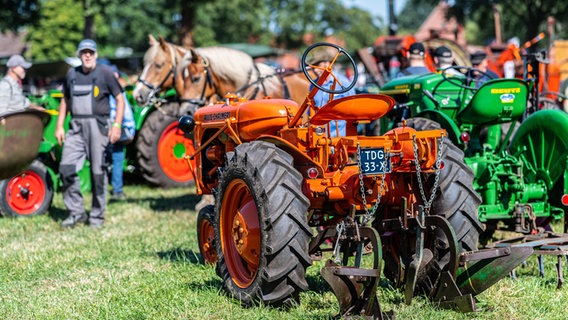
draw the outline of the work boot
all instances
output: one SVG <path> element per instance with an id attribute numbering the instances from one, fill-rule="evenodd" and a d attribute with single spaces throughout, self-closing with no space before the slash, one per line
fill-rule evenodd
<path id="1" fill-rule="evenodd" d="M 87 221 L 88 218 L 86 214 L 84 213 L 80 215 L 69 215 L 66 219 L 61 222 L 61 226 L 65 228 L 73 228 L 78 223 Z"/>

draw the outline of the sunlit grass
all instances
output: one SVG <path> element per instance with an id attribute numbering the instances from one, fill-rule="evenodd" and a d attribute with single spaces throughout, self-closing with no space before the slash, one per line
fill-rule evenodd
<path id="1" fill-rule="evenodd" d="M 318 273 L 325 261 L 318 261 L 308 269 L 307 276 L 310 289 L 301 294 L 301 305 L 285 310 L 263 307 L 245 308 L 224 293 L 220 280 L 213 268 L 198 263 L 198 248 L 196 242 L 196 213 L 192 210 L 198 199 L 192 189 L 159 189 L 146 186 L 126 186 L 125 191 L 129 197 L 128 201 L 109 204 L 104 229 L 95 230 L 82 226 L 69 230 L 60 228 L 59 223 L 65 216 L 61 195 L 57 194 L 49 215 L 15 219 L 0 219 L 0 280 L 0 319 L 326 319 L 335 317 L 339 311 L 338 302 Z M 387 281 L 382 280 L 378 295 L 384 311 L 394 311 L 397 319 L 563 319 L 568 301 L 568 289 L 556 290 L 555 257 L 545 257 L 546 272 L 544 278 L 539 278 L 535 257 L 531 257 L 524 268 L 518 268 L 516 280 L 506 278 L 479 296 L 478 306 L 484 311 L 467 314 L 440 309 L 425 298 L 415 298 L 410 306 L 404 305 L 404 293 L 389 287 Z"/>

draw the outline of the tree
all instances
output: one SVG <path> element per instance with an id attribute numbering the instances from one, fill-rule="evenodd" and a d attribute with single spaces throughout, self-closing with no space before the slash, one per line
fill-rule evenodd
<path id="1" fill-rule="evenodd" d="M 221 1 L 217 0 L 204 4 L 198 8 L 195 27 L 193 31 L 196 46 L 205 46 L 223 43 L 246 42 L 250 41 L 266 44 L 268 44 L 271 38 L 271 32 L 269 31 L 268 14 L 268 9 L 263 0 L 243 0 Z"/>
<path id="2" fill-rule="evenodd" d="M 476 44 L 482 44 L 488 40 L 495 38 L 495 27 L 493 17 L 494 4 L 501 9 L 501 27 L 503 39 L 511 38 L 516 36 L 525 41 L 534 37 L 539 33 L 546 30 L 546 24 L 549 16 L 554 16 L 557 21 L 566 21 L 568 18 L 568 7 L 555 0 L 542 0 L 538 1 L 528 0 L 481 0 L 477 1 L 465 0 L 455 0 L 448 13 L 449 16 L 454 16 L 461 23 L 467 26 L 472 22 L 476 25 L 475 30 L 479 33 L 475 41 Z M 426 1 L 416 0 L 408 0 L 405 9 L 413 10 L 422 3 L 426 2 L 434 5 L 438 3 L 438 0 L 430 0 Z M 566 33 L 566 28 L 559 28 L 562 32 Z"/>
<path id="3" fill-rule="evenodd" d="M 376 19 L 367 12 L 359 9 L 347 9 L 341 0 L 329 0 L 324 2 L 316 0 L 266 0 L 271 12 L 270 19 L 270 25 L 275 35 L 276 43 L 280 46 L 290 48 L 300 48 L 304 45 L 301 39 L 305 33 L 315 34 L 317 39 L 321 39 L 325 36 L 332 33 L 345 39 L 350 49 L 358 49 L 362 47 L 371 45 L 376 37 L 380 35 L 380 28 L 377 24 L 382 21 Z"/>
<path id="4" fill-rule="evenodd" d="M 75 52 L 78 44 L 82 37 L 84 21 L 83 17 L 81 4 L 71 0 L 52 0 L 43 2 L 41 9 L 41 15 L 37 23 L 29 27 L 27 38 L 31 45 L 31 53 L 34 60 L 62 59 L 70 55 Z"/>
<path id="5" fill-rule="evenodd" d="M 11 31 L 17 32 L 21 28 L 30 25 L 38 19 L 40 5 L 38 0 L 0 0 L 0 17 L 0 31 L 13 30 Z"/>

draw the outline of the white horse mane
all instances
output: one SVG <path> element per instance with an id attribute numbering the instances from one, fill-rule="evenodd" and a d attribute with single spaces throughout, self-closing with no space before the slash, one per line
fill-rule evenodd
<path id="1" fill-rule="evenodd" d="M 230 48 L 216 46 L 211 47 L 197 48 L 194 51 L 209 62 L 211 70 L 222 79 L 232 81 L 237 88 L 241 88 L 255 81 L 260 77 L 274 74 L 275 70 L 271 67 L 265 64 L 259 63 L 255 63 L 251 56 L 242 51 Z M 278 79 L 275 77 L 268 77 L 264 83 L 267 91 L 270 92 L 278 86 Z M 179 68 L 184 70 L 191 64 L 192 58 L 192 51 L 188 50 L 184 56 Z M 255 71 L 255 64 L 261 74 Z"/>

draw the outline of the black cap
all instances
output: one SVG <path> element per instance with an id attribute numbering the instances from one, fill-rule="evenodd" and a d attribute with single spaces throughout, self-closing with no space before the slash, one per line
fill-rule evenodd
<path id="1" fill-rule="evenodd" d="M 425 52 L 425 49 L 422 43 L 416 42 L 409 47 L 408 53 L 415 55 L 419 55 L 423 56 Z"/>
<path id="2" fill-rule="evenodd" d="M 474 65 L 478 65 L 485 59 L 487 55 L 485 52 L 481 51 L 478 51 L 470 55 L 470 57 L 471 63 Z"/>
<path id="3" fill-rule="evenodd" d="M 435 52 L 435 56 L 441 58 L 451 58 L 452 56 L 452 52 L 448 47 L 444 46 L 439 46 L 441 47 L 436 48 Z"/>

